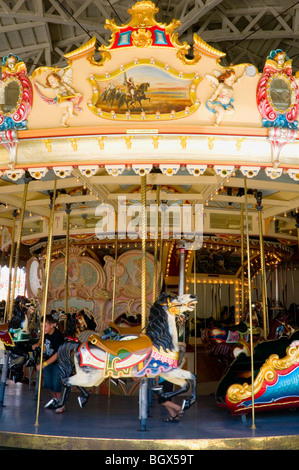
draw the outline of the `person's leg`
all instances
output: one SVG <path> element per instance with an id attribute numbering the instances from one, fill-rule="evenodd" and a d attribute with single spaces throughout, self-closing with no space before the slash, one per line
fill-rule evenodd
<path id="1" fill-rule="evenodd" d="M 164 421 L 180 421 L 184 413 L 182 409 L 179 405 L 174 403 L 171 401 L 167 401 L 163 403 L 163 404 L 169 413 L 170 416 Z"/>
<path id="2" fill-rule="evenodd" d="M 45 405 L 45 408 L 49 408 L 50 409 L 54 408 L 57 401 L 56 395 L 54 391 L 53 378 L 52 368 L 52 364 L 51 364 L 46 367 L 43 370 L 44 388 L 49 391 L 52 397 L 50 401 Z"/>
<path id="3" fill-rule="evenodd" d="M 58 363 L 54 363 L 53 366 L 53 392 L 58 403 L 60 399 L 62 387 L 61 379 L 59 371 Z M 59 402 L 58 405 L 58 406 L 55 411 L 57 413 L 61 413 L 65 411 L 65 409 L 64 405 L 59 406 Z"/>

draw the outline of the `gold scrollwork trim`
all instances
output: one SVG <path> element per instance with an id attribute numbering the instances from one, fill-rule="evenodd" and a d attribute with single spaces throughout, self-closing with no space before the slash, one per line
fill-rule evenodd
<path id="1" fill-rule="evenodd" d="M 169 352 L 166 352 L 160 345 L 160 347 L 158 350 L 157 347 L 153 346 L 153 350 L 158 353 L 170 359 L 178 360 L 179 358 L 179 351 L 172 351 L 166 350 Z"/>
<path id="2" fill-rule="evenodd" d="M 279 359 L 279 355 L 272 354 L 265 362 L 261 368 L 254 382 L 253 391 L 254 389 L 254 397 L 260 391 L 263 385 L 264 381 L 270 382 L 274 380 L 277 373 L 277 371 L 283 371 L 295 364 L 299 363 L 299 343 L 297 342 L 291 344 L 287 350 L 287 355 L 283 358 Z M 232 403 L 238 403 L 250 398 L 252 394 L 252 389 L 251 384 L 244 383 L 243 385 L 239 384 L 234 384 L 229 387 L 227 391 L 227 399 Z"/>

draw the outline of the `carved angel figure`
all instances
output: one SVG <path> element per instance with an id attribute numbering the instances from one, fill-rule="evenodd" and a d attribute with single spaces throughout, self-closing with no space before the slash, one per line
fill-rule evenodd
<path id="1" fill-rule="evenodd" d="M 74 90 L 72 86 L 72 69 L 70 68 L 51 72 L 46 78 L 46 86 L 36 81 L 34 83 L 40 97 L 49 104 L 56 104 L 62 111 L 62 115 L 60 125 L 64 127 L 68 127 L 67 120 L 72 117 L 76 117 L 75 111 L 82 111 L 82 108 L 79 106 L 82 100 L 82 95 Z M 50 98 L 42 94 L 41 90 L 45 91 L 54 90 L 55 94 L 55 98 Z"/>
<path id="2" fill-rule="evenodd" d="M 222 119 L 224 114 L 232 114 L 234 111 L 233 101 L 234 101 L 233 97 L 234 87 L 241 82 L 245 75 L 245 69 L 241 76 L 237 79 L 236 79 L 234 70 L 228 68 L 222 75 L 219 71 L 215 71 L 215 76 L 210 75 L 206 75 L 207 79 L 215 90 L 215 91 L 209 100 L 206 101 L 206 106 L 208 110 L 217 115 L 214 123 L 215 127 L 219 125 Z"/>

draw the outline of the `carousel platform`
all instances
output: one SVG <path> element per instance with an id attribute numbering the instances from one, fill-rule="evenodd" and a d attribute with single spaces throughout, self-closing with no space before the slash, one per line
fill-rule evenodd
<path id="1" fill-rule="evenodd" d="M 40 407 L 37 424 L 36 419 L 37 402 L 34 389 L 30 389 L 28 384 L 16 383 L 8 379 L 5 393 L 4 404 L 0 409 L 0 448 L 10 450 L 18 449 L 45 450 L 100 450 L 113 452 L 124 451 L 128 453 L 132 451 L 181 452 L 195 452 L 201 450 L 299 450 L 299 410 L 285 410 L 255 414 L 255 429 L 252 429 L 252 415 L 243 420 L 216 406 L 214 395 L 207 390 L 206 395 L 203 389 L 196 404 L 186 412 L 182 421 L 178 423 L 168 423 L 163 421 L 167 415 L 165 409 L 154 400 L 151 407 L 146 431 L 139 430 L 138 407 L 138 396 L 119 396 L 91 395 L 88 403 L 82 410 L 78 405 L 76 392 L 72 392 L 64 414 L 55 414 L 54 410 L 43 409 L 50 396 L 44 389 L 41 393 Z"/>

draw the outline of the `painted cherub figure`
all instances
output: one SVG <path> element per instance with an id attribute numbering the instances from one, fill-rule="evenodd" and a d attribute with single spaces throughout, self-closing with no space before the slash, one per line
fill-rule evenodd
<path id="1" fill-rule="evenodd" d="M 224 114 L 231 114 L 234 112 L 233 99 L 234 88 L 242 81 L 245 75 L 245 69 L 241 76 L 236 80 L 236 75 L 234 69 L 227 69 L 223 74 L 214 73 L 218 75 L 218 78 L 210 75 L 206 75 L 207 80 L 208 79 L 215 91 L 209 100 L 206 101 L 206 108 L 217 116 L 213 125 L 218 126 L 223 118 Z"/>
<path id="2" fill-rule="evenodd" d="M 76 117 L 75 110 L 82 111 L 82 108 L 79 106 L 82 100 L 82 95 L 74 90 L 72 86 L 72 70 L 70 69 L 65 70 L 60 70 L 57 72 L 51 72 L 46 78 L 46 86 L 36 81 L 34 83 L 39 94 L 43 100 L 50 104 L 56 104 L 62 111 L 60 125 L 64 127 L 68 127 L 67 120 L 72 117 Z M 41 89 L 47 91 L 51 89 L 55 91 L 55 98 L 49 98 L 40 93 Z"/>

